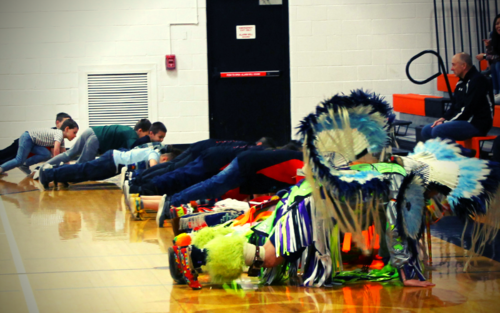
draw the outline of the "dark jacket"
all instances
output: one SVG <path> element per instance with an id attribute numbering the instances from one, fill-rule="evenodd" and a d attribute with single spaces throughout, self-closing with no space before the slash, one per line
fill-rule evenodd
<path id="1" fill-rule="evenodd" d="M 454 94 L 455 99 L 455 103 L 445 112 L 444 117 L 448 122 L 453 121 L 467 121 L 482 133 L 486 135 L 492 126 L 493 120 L 493 107 L 494 103 L 491 99 L 489 93 L 489 85 L 487 80 L 473 65 L 462 80 L 461 78 L 456 86 Z"/>

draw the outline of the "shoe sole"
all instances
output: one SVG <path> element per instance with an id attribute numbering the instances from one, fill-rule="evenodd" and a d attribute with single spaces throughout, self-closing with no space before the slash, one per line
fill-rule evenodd
<path id="1" fill-rule="evenodd" d="M 164 206 L 166 199 L 166 195 L 163 195 L 162 199 L 160 201 L 157 214 L 156 217 L 156 222 L 158 227 L 163 228 L 163 225 L 159 225 L 162 223 L 160 221 L 161 217 L 162 213 L 163 215 Z"/>
<path id="2" fill-rule="evenodd" d="M 135 219 L 137 219 L 135 212 L 132 209 L 129 196 L 129 188 L 128 181 L 126 181 L 124 182 L 123 191 L 125 199 L 125 203 L 130 212 L 132 217 Z"/>

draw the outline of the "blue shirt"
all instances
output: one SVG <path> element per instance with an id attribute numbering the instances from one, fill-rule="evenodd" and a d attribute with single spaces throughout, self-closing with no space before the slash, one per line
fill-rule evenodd
<path id="1" fill-rule="evenodd" d="M 118 170 L 119 165 L 123 165 L 125 166 L 135 164 L 144 161 L 149 165 L 149 160 L 156 160 L 159 164 L 160 157 L 160 153 L 150 148 L 144 148 L 140 149 L 135 149 L 128 151 L 113 150 L 113 156 L 114 162 Z"/>

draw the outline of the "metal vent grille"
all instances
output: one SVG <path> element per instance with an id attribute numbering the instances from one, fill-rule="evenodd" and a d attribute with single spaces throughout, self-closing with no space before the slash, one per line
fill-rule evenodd
<path id="1" fill-rule="evenodd" d="M 89 126 L 101 126 L 115 124 L 127 125 L 133 127 L 139 119 L 148 118 L 149 114 L 148 109 L 148 73 L 127 73 L 125 74 L 87 74 L 88 84 L 88 100 Z"/>

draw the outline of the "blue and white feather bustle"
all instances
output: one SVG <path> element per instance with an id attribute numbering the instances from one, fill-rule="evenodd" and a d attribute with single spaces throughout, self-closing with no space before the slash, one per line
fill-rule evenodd
<path id="1" fill-rule="evenodd" d="M 388 142 L 387 127 L 387 121 L 392 112 L 389 104 L 378 95 L 360 90 L 355 90 L 348 95 L 338 94 L 318 105 L 315 113 L 308 116 L 302 121 L 298 132 L 302 138 L 304 149 L 304 170 L 306 177 L 313 187 L 313 194 L 320 216 L 329 221 L 335 220 L 342 232 L 349 232 L 353 234 L 353 239 L 362 250 L 369 251 L 361 231 L 373 222 L 378 226 L 378 216 L 377 211 L 380 204 L 380 195 L 387 191 L 387 184 L 383 175 L 376 171 L 360 172 L 348 170 L 347 165 L 351 162 L 365 158 L 382 151 Z"/>
<path id="2" fill-rule="evenodd" d="M 487 213 L 494 194 L 498 188 L 500 181 L 500 171 L 498 165 L 492 162 L 475 158 L 471 158 L 465 157 L 459 154 L 460 150 L 456 144 L 447 140 L 438 139 L 427 140 L 425 143 L 420 142 L 415 148 L 413 153 L 403 160 L 410 159 L 424 165 L 417 170 L 413 168 L 415 163 L 409 161 L 404 161 L 406 170 L 415 172 L 421 175 L 426 185 L 430 188 L 434 187 L 440 190 L 447 198 L 454 213 L 459 216 L 463 217 L 479 215 L 483 215 Z"/>
<path id="3" fill-rule="evenodd" d="M 446 196 L 452 210 L 456 215 L 464 219 L 473 221 L 474 225 L 470 257 L 482 254 L 486 243 L 496 237 L 500 223 L 500 206 L 499 199 L 500 167 L 498 163 L 488 161 L 475 158 L 468 158 L 460 155 L 460 149 L 455 143 L 448 140 L 443 140 L 439 139 L 428 140 L 424 143 L 420 142 L 415 148 L 413 153 L 403 160 L 406 170 L 420 175 L 428 189 L 434 189 Z M 470 259 L 464 268 L 466 271 Z"/>

